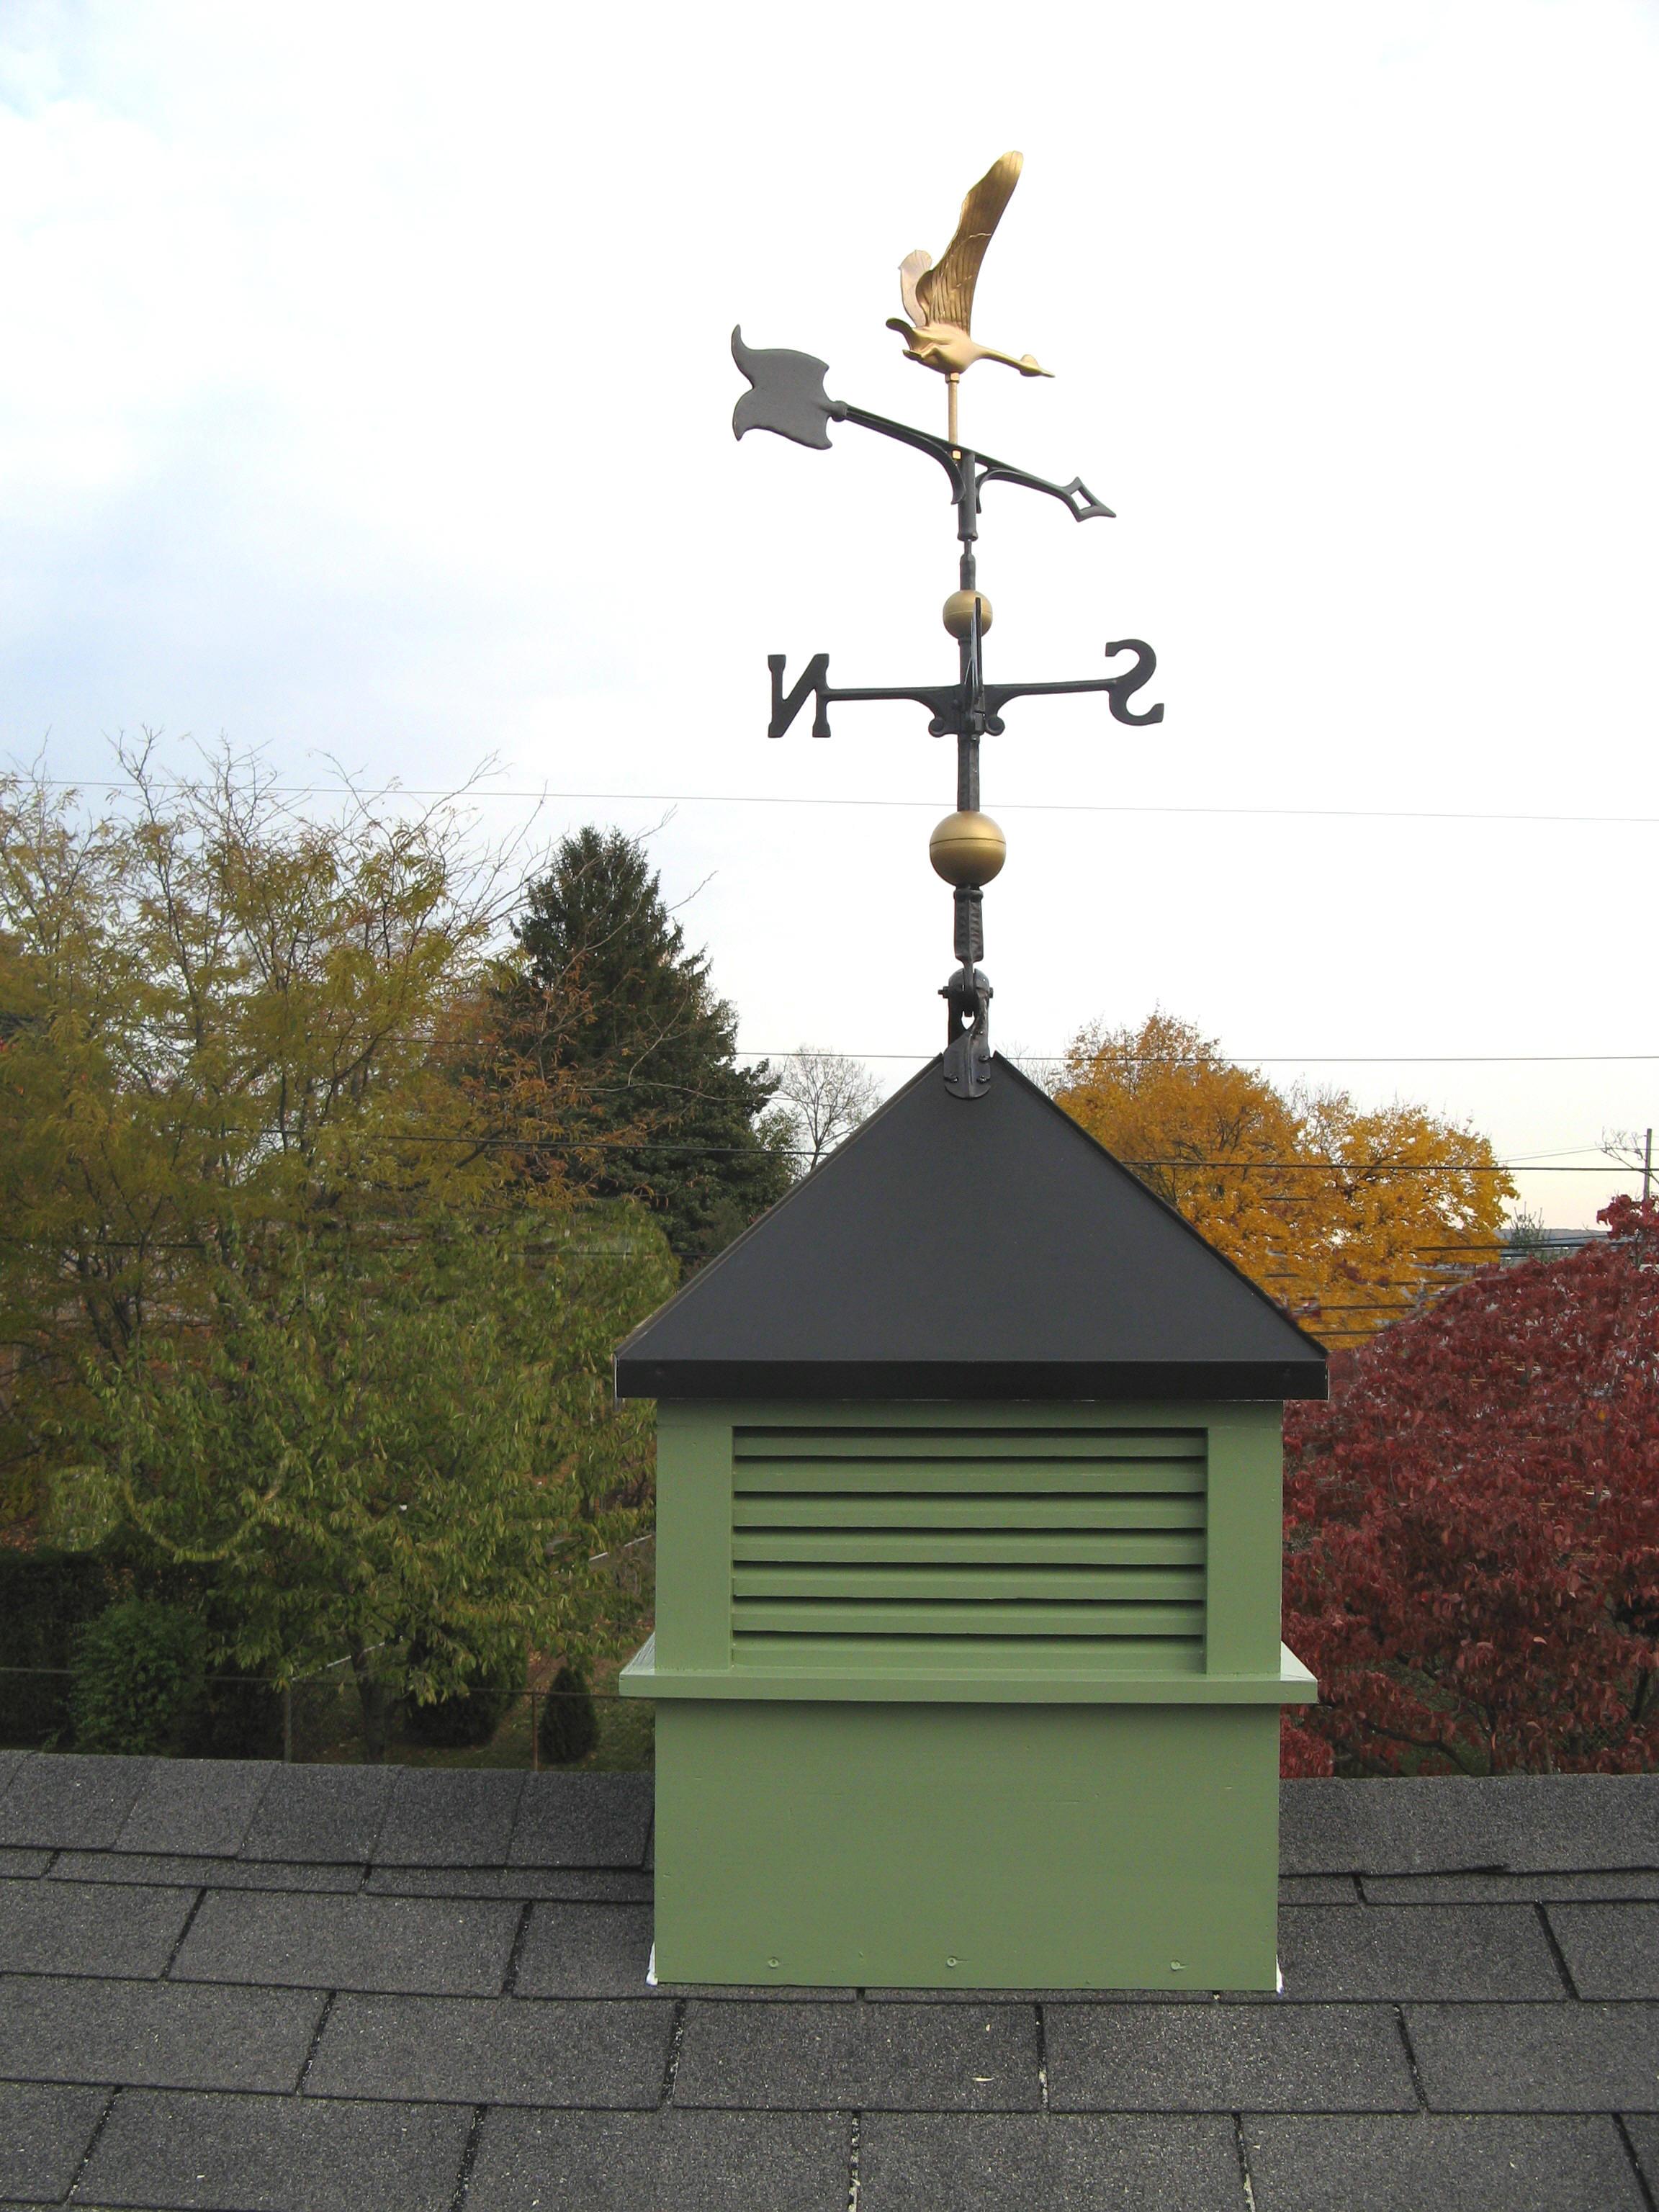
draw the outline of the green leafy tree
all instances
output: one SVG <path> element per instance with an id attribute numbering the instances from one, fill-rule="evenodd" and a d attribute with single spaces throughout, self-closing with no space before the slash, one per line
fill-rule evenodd
<path id="1" fill-rule="evenodd" d="M 190 1608 L 129 1596 L 111 1606 L 82 1631 L 77 1641 L 70 1700 L 76 1748 L 89 1753 L 147 1754 L 174 1753 L 191 1748 L 207 1704 L 206 1633 L 200 1616 Z"/>
<path id="2" fill-rule="evenodd" d="M 135 788 L 131 803 L 100 817 L 37 776 L 0 777 L 0 1510 L 8 1520 L 48 1516 L 52 1474 L 85 1403 L 85 1375 L 118 1370 L 153 1322 L 172 1331 L 216 1323 L 226 1279 L 252 1265 L 273 1224 L 296 1230 L 512 1204 L 560 1205 L 565 1187 L 557 1151 L 538 1152 L 538 1175 L 527 1182 L 514 1139 L 559 1130 L 574 1079 L 567 1070 L 476 1065 L 476 1039 L 506 908 L 522 877 L 512 854 L 476 849 L 463 811 L 440 805 L 409 818 L 351 804 L 329 819 L 294 812 L 254 762 L 221 753 L 185 778 L 159 775 L 149 748 L 122 758 Z"/>
<path id="3" fill-rule="evenodd" d="M 511 1064 L 522 1096 L 532 1079 L 545 1081 L 562 1103 L 580 1091 L 582 1105 L 562 1117 L 565 1166 L 597 1194 L 638 1196 L 661 1221 L 675 1255 L 692 1264 L 713 1255 L 789 1188 L 786 1155 L 756 1124 L 779 1088 L 770 1067 L 738 1065 L 734 1010 L 714 993 L 706 955 L 689 951 L 640 843 L 621 833 L 587 827 L 561 842 L 550 870 L 533 883 L 514 927 L 520 958 L 498 981 L 487 1064 Z"/>
<path id="4" fill-rule="evenodd" d="M 465 1691 L 485 1654 L 516 1637 L 582 1664 L 618 1635 L 614 1584 L 589 1570 L 595 1553 L 614 1553 L 648 1528 L 652 1498 L 651 1430 L 640 1408 L 611 1405 L 607 1375 L 613 1343 L 672 1286 L 672 1267 L 659 1231 L 636 1210 L 591 1206 L 481 1224 L 448 1219 L 267 1238 L 262 1251 L 216 1277 L 215 1326 L 193 1334 L 146 1327 L 114 1370 L 94 1373 L 93 1452 L 66 1488 L 82 1536 L 112 1539 L 132 1555 L 210 1570 L 228 1622 L 216 1657 L 285 1683 L 337 1662 L 349 1666 L 361 1704 L 365 1757 L 381 1757 L 398 1700 L 427 1701 Z"/>
<path id="5" fill-rule="evenodd" d="M 580 1073 L 493 1027 L 506 917 L 525 877 L 521 854 L 477 849 L 458 804 L 409 815 L 349 803 L 327 818 L 292 808 L 255 763 L 222 753 L 187 776 L 161 776 L 143 748 L 123 756 L 133 799 L 100 817 L 36 775 L 0 778 L 0 1478 L 8 1519 L 124 1560 L 134 1586 L 199 1614 L 215 1666 L 289 1680 L 335 1662 L 354 1670 L 370 1755 L 379 1754 L 397 1702 L 454 1696 L 529 1638 L 577 1662 L 617 1638 L 617 1581 L 594 1557 L 618 1553 L 649 1522 L 650 1430 L 638 1411 L 609 1407 L 608 1359 L 614 1342 L 672 1287 L 673 1267 L 658 1229 L 621 1201 L 574 1203 L 566 1158 L 585 1128 Z"/>
<path id="6" fill-rule="evenodd" d="M 538 1741 L 541 1757 L 551 1766 L 574 1765 L 589 1757 L 599 1743 L 599 1730 L 597 1712 L 585 1669 L 566 1663 L 560 1668 L 542 1705 L 538 1723 Z"/>

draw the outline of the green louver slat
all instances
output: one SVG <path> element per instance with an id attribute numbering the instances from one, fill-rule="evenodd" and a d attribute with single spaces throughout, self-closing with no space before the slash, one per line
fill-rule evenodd
<path id="1" fill-rule="evenodd" d="M 1202 1632 L 1202 1605 L 1028 1603 L 1007 1601 L 933 1605 L 908 1600 L 883 1603 L 832 1601 L 738 1600 L 733 1616 L 738 1629 L 773 1632 L 976 1636 L 1193 1637 Z"/>
<path id="2" fill-rule="evenodd" d="M 1203 1497 L 1144 1498 L 1012 1497 L 831 1497 L 817 1493 L 809 1497 L 737 1498 L 734 1509 L 735 1525 L 741 1528 L 757 1527 L 874 1529 L 878 1528 L 1138 1529 L 1202 1530 L 1206 1524 L 1206 1504 Z"/>
<path id="3" fill-rule="evenodd" d="M 732 1542 L 733 1562 L 739 1570 L 750 1563 L 801 1562 L 830 1565 L 867 1563 L 901 1565 L 961 1565 L 1203 1568 L 1206 1544 L 1202 1530 L 1092 1529 L 1014 1530 L 1005 1524 L 979 1528 L 904 1528 L 836 1529 L 739 1526 Z"/>
<path id="4" fill-rule="evenodd" d="M 958 1463 L 984 1455 L 1052 1459 L 1068 1466 L 1124 1458 L 1204 1461 L 1206 1443 L 1203 1431 L 1040 1430 L 995 1431 L 848 1429 L 815 1431 L 747 1428 L 735 1433 L 734 1455 L 739 1462 L 758 1459 L 848 1459 L 936 1458 Z"/>
<path id="5" fill-rule="evenodd" d="M 776 1460 L 738 1462 L 734 1483 L 739 1494 L 884 1492 L 892 1491 L 919 1493 L 1050 1492 L 1057 1490 L 1086 1495 L 1122 1493 L 1202 1494 L 1206 1479 L 1203 1462 L 1130 1459 L 1114 1461 L 1038 1460 L 1009 1457 L 955 1464 L 942 1459 Z"/>
<path id="6" fill-rule="evenodd" d="M 935 1668 L 988 1673 L 1072 1669 L 1158 1674 L 1203 1673 L 1205 1648 L 1201 1638 L 1118 1637 L 1105 1644 L 1097 1637 L 1043 1638 L 996 1636 L 970 1638 L 927 1634 L 911 1637 L 749 1633 L 739 1639 L 738 1664 L 823 1671 L 850 1664 L 861 1671 Z"/>
<path id="7" fill-rule="evenodd" d="M 1202 1603 L 1206 1581 L 1201 1569 L 1077 1569 L 1048 1566 L 994 1570 L 947 1565 L 932 1569 L 905 1565 L 841 1567 L 782 1564 L 739 1566 L 733 1576 L 736 1599 L 771 1599 L 993 1601 L 1011 1599 L 1098 1602 L 1142 1601 Z"/>

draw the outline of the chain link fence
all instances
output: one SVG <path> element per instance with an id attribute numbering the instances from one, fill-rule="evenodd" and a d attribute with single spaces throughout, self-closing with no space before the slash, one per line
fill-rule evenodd
<path id="1" fill-rule="evenodd" d="M 168 1725 L 161 1717 L 151 1740 L 125 1743 L 76 1740 L 75 1689 L 82 1675 L 69 1668 L 0 1667 L 0 1747 L 69 1752 L 132 1750 L 162 1755 L 277 1758 L 298 1763 L 357 1764 L 365 1759 L 363 1715 L 355 1682 L 343 1665 L 284 1685 L 266 1678 L 226 1675 L 204 1676 Z M 607 1771 L 647 1771 L 654 1763 L 654 1705 L 605 1688 L 571 1692 L 522 1683 L 514 1686 L 471 1685 L 466 1694 L 422 1707 L 399 1702 L 391 1717 L 384 1757 L 388 1763 L 420 1766 Z"/>

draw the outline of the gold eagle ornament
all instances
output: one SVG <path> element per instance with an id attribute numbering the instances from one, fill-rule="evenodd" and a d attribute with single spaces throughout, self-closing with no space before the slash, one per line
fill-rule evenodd
<path id="1" fill-rule="evenodd" d="M 971 313 L 975 287 L 983 256 L 1022 173 L 1023 155 L 1010 151 L 1000 157 L 968 193 L 951 241 L 937 265 L 924 249 L 907 254 L 899 269 L 902 297 L 908 319 L 890 318 L 887 325 L 906 338 L 905 356 L 947 376 L 950 438 L 957 437 L 957 391 L 960 375 L 979 360 L 993 360 L 1010 366 L 1026 376 L 1049 376 L 1030 354 L 1018 356 L 979 343 L 971 334 Z"/>

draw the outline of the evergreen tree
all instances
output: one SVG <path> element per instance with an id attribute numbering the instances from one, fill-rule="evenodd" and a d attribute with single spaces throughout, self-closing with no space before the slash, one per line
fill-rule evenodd
<path id="1" fill-rule="evenodd" d="M 641 844 L 622 832 L 588 827 L 562 841 L 549 872 L 532 885 L 514 931 L 522 957 L 518 971 L 498 988 L 497 1007 L 513 1047 L 545 1077 L 574 1074 L 586 1098 L 584 1145 L 566 1170 L 599 1196 L 637 1196 L 653 1210 L 680 1261 L 692 1266 L 714 1255 L 789 1187 L 789 1168 L 774 1133 L 756 1124 L 780 1085 L 770 1067 L 737 1065 L 735 1011 L 713 991 L 706 955 L 688 951 Z"/>

